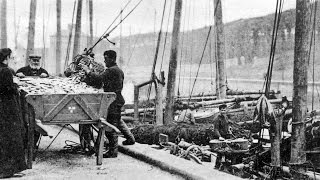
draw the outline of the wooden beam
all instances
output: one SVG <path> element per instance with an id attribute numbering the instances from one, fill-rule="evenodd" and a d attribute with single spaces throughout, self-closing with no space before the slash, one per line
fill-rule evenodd
<path id="1" fill-rule="evenodd" d="M 57 26 L 56 43 L 56 75 L 59 75 L 61 72 L 61 0 L 56 0 L 56 5 L 57 21 Z"/>
<path id="2" fill-rule="evenodd" d="M 214 4 L 216 5 L 215 9 L 216 11 L 214 12 L 215 16 L 216 38 L 217 52 L 216 50 L 217 64 L 217 74 L 218 82 L 216 82 L 216 87 L 217 95 L 218 99 L 225 99 L 226 97 L 226 85 L 225 66 L 225 45 L 224 40 L 225 42 L 224 35 L 224 27 L 222 19 L 222 0 L 214 0 Z"/>
<path id="3" fill-rule="evenodd" d="M 35 26 L 35 22 L 36 10 L 37 0 L 31 0 L 30 3 L 30 13 L 29 20 L 28 35 L 28 39 L 26 55 L 25 65 L 28 65 L 28 59 L 30 54 L 33 53 L 34 53 L 34 48 Z"/>
<path id="4" fill-rule="evenodd" d="M 175 9 L 174 20 L 172 36 L 171 45 L 170 61 L 169 66 L 168 80 L 167 87 L 167 94 L 166 98 L 167 98 L 165 110 L 165 113 L 164 124 L 169 124 L 173 122 L 174 116 L 174 102 L 175 88 L 176 76 L 177 60 L 179 41 L 179 37 L 181 18 L 182 4 L 182 0 L 176 0 L 175 3 Z"/>
<path id="5" fill-rule="evenodd" d="M 293 173 L 293 179 L 303 179 L 302 174 L 304 174 L 306 171 L 303 164 L 306 162 L 306 155 L 305 150 L 306 146 L 305 139 L 305 123 L 307 112 L 307 108 L 308 68 L 309 49 L 310 43 L 310 17 L 311 15 L 310 0 L 296 0 L 296 16 L 295 39 L 294 57 L 293 80 L 293 117 L 292 121 L 293 127 L 291 139 L 291 153 L 290 166 Z"/>
<path id="6" fill-rule="evenodd" d="M 89 13 L 90 29 L 90 36 L 88 44 L 89 42 L 89 45 L 88 47 L 91 47 L 93 44 L 93 0 L 89 0 Z"/>
<path id="7" fill-rule="evenodd" d="M 137 120 L 139 120 L 139 111 L 138 113 L 139 109 L 138 107 L 139 101 L 139 86 L 136 86 L 135 84 L 134 89 L 134 118 Z"/>
<path id="8" fill-rule="evenodd" d="M 0 17 L 1 21 L 1 48 L 7 48 L 7 0 L 2 0 L 1 7 L 1 19 Z"/>
<path id="9" fill-rule="evenodd" d="M 163 97 L 162 92 L 163 94 L 163 89 L 164 85 L 163 84 L 156 81 L 156 99 L 155 103 L 156 109 L 156 125 L 163 125 Z"/>
<path id="10" fill-rule="evenodd" d="M 79 54 L 80 52 L 81 35 L 81 24 L 82 8 L 82 0 L 78 0 L 77 13 L 76 17 L 75 34 L 74 41 L 73 56 L 72 58 Z"/>

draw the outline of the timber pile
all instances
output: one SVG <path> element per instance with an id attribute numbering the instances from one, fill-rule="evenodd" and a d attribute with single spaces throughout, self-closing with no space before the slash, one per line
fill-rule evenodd
<path id="1" fill-rule="evenodd" d="M 177 124 L 171 124 L 169 125 L 163 125 L 159 126 L 149 125 L 144 125 L 138 126 L 131 130 L 135 137 L 137 142 L 144 144 L 159 144 L 159 135 L 160 133 L 168 135 L 168 138 L 170 142 L 174 142 L 178 141 L 183 138 L 186 142 L 194 143 L 198 145 L 208 145 L 210 140 L 213 136 L 213 126 L 211 125 L 199 125 Z"/>
<path id="2" fill-rule="evenodd" d="M 14 80 L 18 85 L 20 90 L 22 90 L 27 93 L 30 94 L 57 94 L 76 93 L 78 94 L 83 93 L 95 93 L 100 92 L 99 90 L 87 85 L 87 84 L 75 78 L 35 78 L 27 77 L 25 78 L 15 78 Z"/>
<path id="3" fill-rule="evenodd" d="M 183 138 L 186 142 L 193 143 L 200 145 L 209 145 L 209 141 L 214 138 L 214 127 L 212 123 L 200 124 L 193 125 L 185 124 L 173 124 L 166 125 L 152 125 L 150 124 L 137 126 L 131 130 L 135 137 L 137 142 L 144 144 L 159 144 L 159 135 L 160 133 L 168 135 L 169 141 L 172 142 L 176 142 Z M 232 132 L 236 138 L 249 138 L 249 131 L 242 126 L 238 125 L 237 122 L 244 121 L 252 120 L 249 116 L 245 115 L 238 114 L 236 115 L 231 115 L 230 117 Z"/>

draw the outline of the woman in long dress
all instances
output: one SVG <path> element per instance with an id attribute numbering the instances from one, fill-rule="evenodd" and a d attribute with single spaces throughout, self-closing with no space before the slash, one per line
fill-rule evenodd
<path id="1" fill-rule="evenodd" d="M 13 81 L 13 73 L 12 69 L 8 67 L 8 61 L 10 60 L 11 52 L 10 48 L 4 48 L 0 50 L 0 178 L 4 178 L 11 177 L 15 174 L 20 172 L 26 169 L 25 153 L 24 152 L 23 136 L 25 131 L 20 113 L 20 107 L 18 101 L 18 92 L 16 87 Z"/>

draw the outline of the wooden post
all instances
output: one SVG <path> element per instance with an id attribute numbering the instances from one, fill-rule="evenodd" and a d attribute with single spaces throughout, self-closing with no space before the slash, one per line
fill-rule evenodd
<path id="1" fill-rule="evenodd" d="M 93 44 L 93 1 L 91 0 L 89 0 L 89 14 L 90 28 L 90 32 L 89 45 L 92 46 Z"/>
<path id="2" fill-rule="evenodd" d="M 303 165 L 306 161 L 305 144 L 305 121 L 307 113 L 307 97 L 308 67 L 308 63 L 310 40 L 310 15 L 311 17 L 310 8 L 310 0 L 296 0 L 296 16 L 295 39 L 294 58 L 293 81 L 293 114 L 292 125 L 291 148 L 291 157 L 290 161 L 291 169 L 290 169 L 293 175 L 293 179 L 303 179 L 302 174 L 306 172 L 306 170 Z"/>
<path id="3" fill-rule="evenodd" d="M 13 6 L 14 10 L 13 8 L 14 14 L 14 38 L 15 46 L 15 50 L 17 50 L 18 46 L 17 48 L 18 44 L 17 39 L 18 33 L 18 29 L 17 31 L 18 27 L 18 26 L 16 22 L 16 1 L 14 0 L 13 2 Z"/>
<path id="4" fill-rule="evenodd" d="M 57 27 L 56 44 L 56 73 L 58 76 L 61 72 L 61 0 L 56 0 L 56 4 L 57 18 Z"/>
<path id="5" fill-rule="evenodd" d="M 281 159 L 280 155 L 281 149 L 280 150 L 281 141 L 282 123 L 283 116 L 285 115 L 285 112 L 278 117 L 275 117 L 274 121 L 272 121 L 270 131 L 269 131 L 271 143 L 271 166 L 273 167 L 271 175 L 271 178 L 274 179 L 281 178 Z M 274 132 L 271 130 L 275 130 Z"/>
<path id="6" fill-rule="evenodd" d="M 80 47 L 81 33 L 81 22 L 82 6 L 82 0 L 78 0 L 77 12 L 76 19 L 75 36 L 74 40 L 73 57 L 74 57 L 79 54 Z"/>
<path id="7" fill-rule="evenodd" d="M 20 97 L 21 102 L 22 114 L 23 115 L 22 117 L 24 121 L 27 125 L 27 146 L 26 153 L 27 161 L 26 159 L 27 167 L 28 169 L 32 169 L 32 162 L 34 158 L 34 139 L 35 121 L 35 116 L 34 111 L 31 105 L 27 103 L 26 99 L 23 97 L 26 95 L 24 95 Z"/>
<path id="8" fill-rule="evenodd" d="M 6 48 L 7 46 L 7 0 L 2 0 L 1 7 L 1 48 Z"/>
<path id="9" fill-rule="evenodd" d="M 136 85 L 134 87 L 134 118 L 135 120 L 139 120 L 139 112 L 138 108 L 139 100 L 139 87 L 140 86 Z"/>
<path id="10" fill-rule="evenodd" d="M 119 37 L 119 59 L 118 64 L 120 67 L 121 69 L 123 65 L 123 56 L 122 52 L 123 54 L 123 49 L 122 49 L 123 47 L 122 42 L 123 44 L 122 39 L 122 23 L 121 23 L 120 24 L 120 29 L 119 27 L 120 32 Z M 122 13 L 123 9 L 121 7 L 120 13 L 121 11 L 120 16 L 120 23 L 121 21 L 122 22 L 123 18 L 122 17 Z"/>
<path id="11" fill-rule="evenodd" d="M 35 27 L 35 22 L 36 10 L 37 0 L 31 0 L 30 5 L 30 13 L 29 20 L 28 37 L 28 42 L 27 46 L 26 59 L 25 64 L 28 65 L 28 58 L 31 53 L 34 53 L 34 45 Z"/>
<path id="12" fill-rule="evenodd" d="M 214 4 L 217 5 L 215 14 L 215 21 L 216 33 L 217 52 L 217 67 L 217 76 L 218 82 L 216 82 L 217 94 L 218 99 L 225 99 L 226 97 L 226 85 L 225 66 L 225 54 L 224 31 L 224 27 L 222 19 L 222 9 L 221 0 L 214 0 Z"/>
<path id="13" fill-rule="evenodd" d="M 163 95 L 164 79 L 164 72 L 162 71 L 161 73 L 160 82 L 155 81 L 156 83 L 156 99 L 155 103 L 156 109 L 156 125 L 163 125 Z"/>
<path id="14" fill-rule="evenodd" d="M 182 4 L 182 0 L 176 0 L 175 3 L 175 9 L 174 20 L 172 36 L 171 45 L 171 50 L 169 68 L 168 78 L 167 91 L 166 103 L 165 112 L 164 124 L 169 124 L 173 121 L 174 117 L 174 104 L 175 84 L 176 78 L 177 58 L 179 42 L 179 35 L 181 19 Z"/>

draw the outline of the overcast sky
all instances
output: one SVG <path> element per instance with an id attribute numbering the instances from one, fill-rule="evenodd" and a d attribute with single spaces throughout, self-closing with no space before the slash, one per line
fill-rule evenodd
<path id="1" fill-rule="evenodd" d="M 165 0 L 142 0 L 142 2 L 128 17 L 122 24 L 122 34 L 124 35 L 159 31 L 163 8 Z M 274 13 L 277 0 L 222 0 L 223 14 L 223 21 L 228 22 L 239 19 L 261 16 L 272 13 Z M 213 24 L 213 0 L 183 0 L 183 8 L 181 30 L 188 30 L 202 27 L 208 25 Z M 17 30 L 19 31 L 18 36 L 19 43 L 26 47 L 26 42 L 29 18 L 30 0 L 7 0 L 8 32 L 9 40 L 8 45 L 13 48 L 14 30 L 14 17 L 16 17 Z M 49 44 L 49 35 L 56 33 L 56 0 L 37 0 L 36 25 L 36 40 L 35 47 L 43 47 L 43 27 L 44 25 L 45 42 Z M 101 36 L 114 19 L 129 0 L 93 0 L 94 7 L 94 20 L 93 25 L 95 36 Z M 62 0 L 62 29 L 66 29 L 72 20 L 73 7 L 75 0 Z M 169 29 L 171 32 L 174 4 L 175 0 L 166 0 L 166 10 L 164 20 L 163 30 Z M 83 0 L 82 21 L 82 32 L 87 33 L 89 32 L 87 0 Z M 123 17 L 140 1 L 138 0 L 132 0 L 124 11 Z M 295 8 L 295 0 L 285 0 L 284 10 Z M 119 35 L 120 26 L 115 31 L 110 34 L 111 38 Z M 169 11 L 171 3 L 171 13 Z M 168 22 L 169 13 L 171 15 Z"/>

